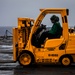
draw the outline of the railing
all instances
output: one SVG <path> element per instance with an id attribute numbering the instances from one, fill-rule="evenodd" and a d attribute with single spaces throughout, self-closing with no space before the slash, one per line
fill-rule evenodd
<path id="1" fill-rule="evenodd" d="M 6 30 L 4 35 L 2 36 L 0 36 L 0 45 L 5 44 L 12 44 L 12 40 L 13 42 L 12 38 L 13 36 L 11 32 L 7 30 Z M 9 34 L 9 35 L 8 36 L 8 34 Z"/>

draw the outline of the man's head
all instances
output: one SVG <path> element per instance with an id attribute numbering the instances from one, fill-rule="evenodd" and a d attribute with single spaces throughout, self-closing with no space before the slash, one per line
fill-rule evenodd
<path id="1" fill-rule="evenodd" d="M 50 19 L 52 23 L 55 23 L 59 21 L 59 17 L 55 15 L 52 15 L 52 17 Z"/>

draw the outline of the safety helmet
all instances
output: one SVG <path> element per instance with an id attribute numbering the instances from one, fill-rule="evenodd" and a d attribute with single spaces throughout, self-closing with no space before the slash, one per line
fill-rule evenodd
<path id="1" fill-rule="evenodd" d="M 54 21 L 57 22 L 59 21 L 59 17 L 55 15 L 51 15 L 53 16 L 49 19 Z"/>

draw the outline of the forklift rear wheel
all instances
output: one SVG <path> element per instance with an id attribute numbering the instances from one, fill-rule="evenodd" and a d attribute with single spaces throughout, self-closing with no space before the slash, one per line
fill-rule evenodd
<path id="1" fill-rule="evenodd" d="M 66 56 L 61 59 L 61 64 L 64 66 L 70 66 L 71 64 L 71 58 Z"/>
<path id="2" fill-rule="evenodd" d="M 19 57 L 19 61 L 20 65 L 24 66 L 28 66 L 32 64 L 32 58 L 31 54 L 27 53 L 21 53 Z"/>

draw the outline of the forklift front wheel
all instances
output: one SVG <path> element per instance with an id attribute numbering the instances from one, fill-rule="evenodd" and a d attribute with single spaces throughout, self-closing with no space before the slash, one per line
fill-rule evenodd
<path id="1" fill-rule="evenodd" d="M 28 66 L 31 65 L 33 60 L 32 61 L 32 57 L 30 53 L 21 53 L 19 57 L 19 61 L 20 65 L 24 66 Z"/>

